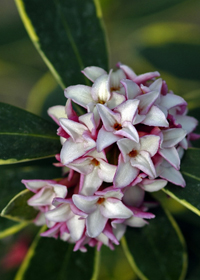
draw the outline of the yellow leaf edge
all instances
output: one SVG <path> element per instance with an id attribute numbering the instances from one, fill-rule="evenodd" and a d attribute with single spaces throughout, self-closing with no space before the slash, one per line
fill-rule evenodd
<path id="1" fill-rule="evenodd" d="M 180 229 L 176 222 L 168 210 L 163 207 L 162 207 L 173 227 L 183 247 L 183 264 L 180 276 L 178 280 L 184 280 L 187 272 L 188 263 L 188 259 L 186 245 L 184 238 Z M 128 248 L 128 246 L 125 237 L 122 237 L 121 242 L 124 252 L 129 262 L 129 263 L 134 271 L 138 276 L 141 280 L 148 280 L 150 279 L 146 277 L 138 267 L 136 264 L 134 259 Z"/>
<path id="2" fill-rule="evenodd" d="M 40 234 L 44 231 L 46 230 L 46 225 L 42 227 L 33 241 L 20 267 L 14 279 L 15 280 L 23 280 L 24 278 L 25 273 L 33 256 L 34 256 L 35 250 L 36 247 L 41 237 Z"/>
<path id="3" fill-rule="evenodd" d="M 25 221 L 27 222 L 22 222 L 16 225 L 10 227 L 2 231 L 0 231 L 0 239 L 2 239 L 14 234 L 21 230 L 30 224 L 30 222 Z"/>
<path id="4" fill-rule="evenodd" d="M 45 62 L 56 79 L 60 85 L 64 90 L 65 86 L 60 76 L 52 64 L 45 55 L 43 51 L 41 50 L 40 43 L 39 39 L 35 31 L 35 29 L 31 21 L 26 12 L 25 7 L 23 0 L 15 0 L 16 5 L 21 18 L 24 25 L 34 45 L 41 56 Z"/>
<path id="5" fill-rule="evenodd" d="M 161 190 L 172 198 L 174 199 L 187 208 L 199 216 L 200 216 L 200 210 L 199 210 L 191 204 L 185 200 L 184 199 L 180 199 L 171 192 L 168 190 L 164 188 Z"/>
<path id="6" fill-rule="evenodd" d="M 94 265 L 94 272 L 92 276 L 91 280 L 96 280 L 98 279 L 100 264 L 100 251 L 95 250 L 97 251 L 95 252 Z"/>

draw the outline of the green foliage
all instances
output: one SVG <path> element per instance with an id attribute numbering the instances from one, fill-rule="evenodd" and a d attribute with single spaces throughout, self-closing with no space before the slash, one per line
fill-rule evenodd
<path id="1" fill-rule="evenodd" d="M 21 109 L 12 106 L 4 103 L 0 103 L 0 125 L 1 129 L 0 136 L 0 164 L 7 164 L 47 157 L 53 156 L 59 152 L 60 146 L 59 137 L 56 136 L 56 125 L 50 123 L 39 117 Z"/>
<path id="2" fill-rule="evenodd" d="M 83 0 L 67 0 L 69 1 L 61 0 L 49 0 L 47 5 L 46 1 L 34 0 L 25 0 L 21 1 L 15 0 L 25 26 L 36 47 L 50 69 L 62 87 L 85 82 L 84 76 L 80 72 L 86 66 L 96 65 L 107 69 L 108 65 L 105 43 L 105 38 L 103 33 L 102 24 L 100 21 L 101 13 L 99 7 L 95 7 L 94 1 L 90 0 L 81 1 Z"/>
<path id="3" fill-rule="evenodd" d="M 30 221 L 34 219 L 37 215 L 38 211 L 32 207 L 27 204 L 28 199 L 30 199 L 33 195 L 33 193 L 26 189 L 21 192 L 14 197 L 2 211 L 1 214 L 1 216 L 18 221 Z"/>
<path id="4" fill-rule="evenodd" d="M 192 148 L 191 148 L 186 151 L 181 163 L 181 171 L 184 177 L 186 182 L 186 186 L 185 188 L 181 188 L 172 184 L 168 184 L 163 190 L 165 192 L 173 198 L 177 200 L 182 204 L 197 214 L 200 215 L 200 199 L 199 201 L 200 193 L 200 180 L 199 167 L 200 153 L 200 149 Z"/>
<path id="5" fill-rule="evenodd" d="M 22 163 L 15 165 L 5 165 L 0 166 L 0 184 L 1 188 L 0 205 L 0 211 L 5 207 L 12 198 L 25 188 L 21 181 L 23 179 L 39 179 L 37 178 L 46 179 L 50 179 L 57 178 L 61 177 L 61 169 L 53 166 L 52 164 L 56 160 L 44 159 L 46 160 L 34 161 L 27 163 Z"/>
<path id="6" fill-rule="evenodd" d="M 85 254 L 81 252 L 73 252 L 73 245 L 67 243 L 60 240 L 56 240 L 51 238 L 41 238 L 39 234 L 38 234 L 32 244 L 15 278 L 15 280 L 21 280 L 25 279 L 34 280 L 37 278 L 39 280 L 47 279 L 52 280 L 60 280 L 69 279 L 80 280 L 78 279 L 87 280 L 96 280 L 97 278 L 98 269 L 99 253 L 97 253 L 95 248 L 89 248 L 87 253 Z"/>
<path id="7" fill-rule="evenodd" d="M 167 279 L 172 280 L 177 279 L 178 280 L 184 279 L 187 267 L 187 256 L 183 237 L 175 221 L 170 214 L 160 208 L 154 211 L 156 218 L 150 221 L 149 225 L 141 229 L 129 228 L 127 229 L 123 243 L 124 251 L 132 267 L 142 280 L 160 280 Z"/>

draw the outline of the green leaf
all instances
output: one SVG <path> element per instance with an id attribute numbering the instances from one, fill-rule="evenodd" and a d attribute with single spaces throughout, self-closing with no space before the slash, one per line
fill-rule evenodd
<path id="1" fill-rule="evenodd" d="M 52 179 L 61 177 L 62 169 L 53 166 L 52 163 L 56 161 L 48 158 L 44 160 L 34 161 L 28 163 L 20 163 L 16 165 L 8 165 L 0 166 L 0 189 L 1 193 L 0 198 L 0 211 L 5 207 L 12 198 L 25 188 L 21 181 L 23 179 Z"/>
<path id="2" fill-rule="evenodd" d="M 199 169 L 200 153 L 200 149 L 194 148 L 189 148 L 185 153 L 181 163 L 181 172 L 183 175 L 186 182 L 186 187 L 184 188 L 179 187 L 181 186 L 176 186 L 172 184 L 168 184 L 164 189 L 161 189 L 171 197 L 175 199 L 188 208 L 197 214 L 200 215 L 200 177 Z"/>
<path id="3" fill-rule="evenodd" d="M 51 157 L 60 152 L 60 143 L 59 138 L 56 134 L 57 126 L 37 116 L 23 110 L 7 104 L 0 103 L 0 129 L 1 127 L 0 136 L 0 164 L 7 164 L 14 163 L 22 161 L 26 161 L 40 158 Z"/>
<path id="4" fill-rule="evenodd" d="M 128 228 L 125 237 L 122 241 L 122 245 L 127 258 L 130 264 L 141 280 L 175 280 L 175 279 L 179 280 L 184 279 L 187 266 L 187 256 L 185 248 L 185 243 L 182 235 L 176 223 L 170 214 L 160 207 L 154 211 L 156 216 L 148 225 L 142 228 Z"/>
<path id="5" fill-rule="evenodd" d="M 28 222 L 24 222 L 18 223 L 10 220 L 3 217 L 0 217 L 0 239 L 2 239 L 9 236 L 14 234 L 21 230 L 29 224 Z"/>
<path id="6" fill-rule="evenodd" d="M 87 253 L 77 252 L 73 252 L 73 245 L 66 242 L 60 240 L 56 240 L 52 238 L 46 238 L 42 237 L 38 234 L 32 244 L 14 280 L 42 280 L 46 279 L 51 280 L 64 280 L 68 279 L 79 280 L 96 280 L 98 275 L 99 256 L 99 252 L 96 251 L 96 248 L 89 247 Z M 43 229 L 39 232 L 41 232 L 45 229 Z"/>
<path id="7" fill-rule="evenodd" d="M 1 216 L 6 217 L 13 220 L 18 221 L 30 221 L 37 217 L 38 212 L 39 211 L 35 209 L 27 204 L 28 199 L 30 199 L 33 195 L 33 193 L 27 189 L 25 189 L 14 197 L 2 211 L 1 214 Z"/>
<path id="8" fill-rule="evenodd" d="M 23 22 L 28 33 L 37 49 L 47 65 L 61 86 L 65 87 L 69 85 L 80 83 L 85 83 L 85 78 L 80 72 L 84 67 L 94 65 L 107 69 L 108 65 L 106 46 L 106 42 L 102 26 L 102 16 L 100 6 L 98 0 L 67 0 L 49 0 L 48 3 L 44 0 L 15 0 Z"/>
<path id="9" fill-rule="evenodd" d="M 200 45 L 193 44 L 179 43 L 168 43 L 168 44 L 157 46 L 150 47 L 146 47 L 140 50 L 140 54 L 143 56 L 158 69 L 168 72 L 180 78 L 196 80 L 200 80 L 200 75 L 199 71 L 195 71 L 200 63 Z M 167 52 L 167 57 L 166 55 Z"/>

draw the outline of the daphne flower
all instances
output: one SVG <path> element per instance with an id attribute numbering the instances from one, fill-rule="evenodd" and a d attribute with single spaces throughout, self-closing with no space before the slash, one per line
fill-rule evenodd
<path id="1" fill-rule="evenodd" d="M 160 137 L 153 135 L 141 137 L 139 143 L 134 142 L 129 139 L 122 139 L 117 142 L 119 148 L 121 152 L 119 159 L 119 164 L 114 179 L 114 183 L 115 187 L 120 188 L 124 187 L 128 185 L 136 178 L 140 171 L 140 170 L 152 178 L 156 178 L 156 173 L 154 165 L 151 159 L 157 152 L 159 148 L 160 141 Z"/>
<path id="2" fill-rule="evenodd" d="M 116 171 L 116 166 L 112 165 L 108 163 L 104 152 L 99 153 L 95 150 L 88 153 L 83 157 L 74 161 L 67 165 L 69 167 L 81 173 L 82 174 L 80 186 L 80 193 L 86 195 L 93 195 L 102 184 L 103 181 L 108 182 L 112 182 Z"/>
<path id="3" fill-rule="evenodd" d="M 91 237 L 97 237 L 103 230 L 109 218 L 110 219 L 117 218 L 126 219 L 132 216 L 132 212 L 120 201 L 123 195 L 120 191 L 110 190 L 106 190 L 108 191 L 96 192 L 94 196 L 73 195 L 72 199 L 74 203 L 77 207 L 88 215 L 86 222 L 87 234 Z"/>

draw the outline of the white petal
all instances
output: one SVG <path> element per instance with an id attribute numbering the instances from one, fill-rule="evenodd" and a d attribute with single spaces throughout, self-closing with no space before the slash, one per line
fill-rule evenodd
<path id="1" fill-rule="evenodd" d="M 124 194 L 123 201 L 126 205 L 135 207 L 139 207 L 143 201 L 144 197 L 144 190 L 137 186 L 137 185 L 135 186 L 127 187 Z"/>
<path id="2" fill-rule="evenodd" d="M 103 122 L 104 126 L 107 131 L 114 131 L 114 128 L 113 128 L 115 124 L 120 122 L 120 115 L 121 114 L 112 112 L 109 108 L 103 105 L 99 104 L 98 103 L 96 107 Z"/>
<path id="3" fill-rule="evenodd" d="M 128 78 L 132 80 L 136 78 L 137 76 L 133 70 L 129 67 L 126 65 L 124 65 L 120 63 L 118 65 L 120 68 L 121 69 L 123 70 L 127 77 Z"/>
<path id="4" fill-rule="evenodd" d="M 79 142 L 77 143 L 72 141 L 74 140 L 71 139 L 67 139 L 64 144 L 61 150 L 60 156 L 61 158 L 61 162 L 65 165 L 66 163 L 66 165 L 78 158 L 82 156 L 88 151 L 94 148 L 96 145 L 95 141 L 91 139 L 91 141 L 86 142 Z"/>
<path id="5" fill-rule="evenodd" d="M 186 131 L 181 128 L 171 128 L 173 129 L 162 130 L 163 137 L 162 148 L 167 148 L 172 147 L 179 143 L 186 135 Z"/>
<path id="6" fill-rule="evenodd" d="M 177 123 L 181 124 L 183 129 L 187 131 L 187 134 L 191 133 L 196 127 L 198 124 L 198 123 L 197 119 L 193 118 L 194 117 L 180 115 L 176 115 L 176 123 Z"/>
<path id="7" fill-rule="evenodd" d="M 67 223 L 68 228 L 70 232 L 70 234 L 72 238 L 75 242 L 79 240 L 82 237 L 85 226 L 85 219 L 79 219 L 81 218 L 77 215 L 74 215 Z"/>
<path id="8" fill-rule="evenodd" d="M 140 100 L 139 106 L 140 114 L 143 115 L 147 114 L 149 112 L 150 108 L 155 102 L 159 95 L 159 92 L 155 91 L 151 91 L 151 92 L 137 96 L 137 99 Z"/>
<path id="9" fill-rule="evenodd" d="M 104 129 L 104 127 L 102 127 L 99 132 L 98 134 L 96 143 L 97 147 L 97 151 L 101 151 L 112 144 L 116 142 L 120 139 L 121 139 L 121 136 L 119 136 L 112 133 L 114 132 L 109 132 Z"/>
<path id="10" fill-rule="evenodd" d="M 124 224 L 125 224 L 132 227 L 142 227 L 146 225 L 148 223 L 143 219 L 138 217 L 134 217 L 134 216 L 130 218 L 126 220 L 125 220 Z"/>
<path id="11" fill-rule="evenodd" d="M 87 127 L 84 125 L 80 123 L 67 119 L 65 119 L 61 118 L 60 120 L 60 124 L 62 127 L 73 139 L 75 141 L 82 136 L 83 132 L 86 131 L 87 131 Z"/>
<path id="12" fill-rule="evenodd" d="M 109 198 L 105 200 L 105 202 L 100 205 L 100 210 L 103 216 L 104 216 L 111 219 L 117 218 L 120 219 L 126 219 L 132 216 L 133 215 L 132 211 L 125 206 L 120 200 L 112 198 Z"/>
<path id="13" fill-rule="evenodd" d="M 67 115 L 65 110 L 65 106 L 58 105 L 56 106 L 50 107 L 47 112 L 48 112 L 48 115 L 59 125 L 60 125 L 59 120 L 61 118 L 67 118 Z"/>
<path id="14" fill-rule="evenodd" d="M 115 132 L 115 135 L 120 135 L 128 138 L 138 143 L 139 141 L 139 136 L 137 131 L 133 125 L 131 124 L 133 123 L 128 122 L 124 122 L 123 124 L 123 128 L 120 130 Z"/>
<path id="15" fill-rule="evenodd" d="M 102 160 L 100 160 L 100 165 L 98 170 L 98 174 L 101 179 L 106 182 L 112 182 L 114 177 L 115 172 L 117 167 L 106 162 Z"/>
<path id="16" fill-rule="evenodd" d="M 91 163 L 91 158 L 87 157 L 89 158 L 85 157 L 87 158 L 82 158 L 75 160 L 67 165 L 70 169 L 71 168 L 76 171 L 82 174 L 86 174 L 91 173 L 94 167 Z"/>
<path id="17" fill-rule="evenodd" d="M 94 117 L 93 113 L 89 113 L 82 115 L 79 117 L 79 121 L 83 123 L 84 125 L 88 127 L 89 131 L 92 131 L 95 127 Z"/>
<path id="18" fill-rule="evenodd" d="M 84 180 L 81 192 L 81 194 L 86 195 L 93 195 L 101 185 L 103 180 L 100 177 L 99 179 L 98 173 L 99 167 L 95 167 L 92 172 L 84 176 Z"/>
<path id="19" fill-rule="evenodd" d="M 132 122 L 135 115 L 137 111 L 139 102 L 141 101 L 135 99 L 133 100 L 128 100 L 125 102 L 124 102 L 115 109 L 115 111 L 120 113 L 121 115 L 121 123 L 124 123 L 122 122 L 127 121 Z"/>
<path id="20" fill-rule="evenodd" d="M 162 79 L 160 78 L 156 80 L 149 86 L 150 91 L 151 90 L 152 91 L 156 91 L 160 93 L 162 86 Z"/>
<path id="21" fill-rule="evenodd" d="M 159 180 L 153 180 L 145 179 L 138 185 L 141 186 L 145 191 L 150 192 L 154 192 L 159 190 L 165 187 L 168 182 L 165 180 L 157 179 Z"/>
<path id="22" fill-rule="evenodd" d="M 91 213 L 86 220 L 87 233 L 88 235 L 89 236 L 93 238 L 97 237 L 103 230 L 105 226 L 108 219 L 102 215 L 98 207 L 95 212 Z"/>
<path id="23" fill-rule="evenodd" d="M 161 96 L 160 105 L 168 109 L 168 110 L 174 107 L 179 105 L 183 105 L 187 106 L 187 104 L 185 100 L 181 97 L 177 95 L 170 93 L 169 93 L 164 96 L 163 95 Z"/>
<path id="24" fill-rule="evenodd" d="M 86 196 L 74 194 L 72 197 L 72 199 L 77 208 L 78 208 L 84 212 L 88 214 L 92 213 L 92 212 L 96 211 L 97 208 L 96 203 L 98 201 L 99 197 L 90 196 Z"/>
<path id="25" fill-rule="evenodd" d="M 121 160 L 117 168 L 116 175 L 115 173 L 114 180 L 114 186 L 118 188 L 122 188 L 128 186 L 137 176 L 139 172 L 139 169 L 131 166 L 130 162 L 125 163 Z"/>
<path id="26" fill-rule="evenodd" d="M 136 151 L 140 150 L 140 144 L 135 142 L 136 141 L 133 141 L 129 139 L 122 139 L 117 141 L 117 144 L 122 154 L 124 161 L 126 162 L 131 159 L 130 158 L 128 155 L 132 150 L 136 150 Z"/>
<path id="27" fill-rule="evenodd" d="M 148 136 L 144 136 L 140 138 L 140 150 L 142 150 L 146 151 L 150 153 L 151 157 L 155 155 L 157 152 L 159 148 L 160 141 L 160 137 L 159 136 L 151 135 L 146 135 Z"/>
<path id="28" fill-rule="evenodd" d="M 60 206 L 56 207 L 56 208 L 45 213 L 45 216 L 48 220 L 56 222 L 63 222 L 68 220 L 73 214 L 71 211 L 69 204 L 63 204 Z"/>
<path id="29" fill-rule="evenodd" d="M 140 151 L 140 153 L 135 157 L 130 160 L 132 166 L 137 168 L 144 172 L 146 174 L 150 176 L 151 177 L 155 178 L 156 176 L 156 172 L 152 161 L 148 152 L 144 151 Z"/>
<path id="30" fill-rule="evenodd" d="M 124 100 L 125 102 L 125 97 L 122 95 L 115 92 L 113 92 L 112 91 L 110 100 L 107 101 L 107 104 L 108 108 L 112 109 L 116 107 L 122 103 Z"/>
<path id="31" fill-rule="evenodd" d="M 177 151 L 175 147 L 171 147 L 171 148 L 160 149 L 159 152 L 160 155 L 172 165 L 175 169 L 179 170 L 180 168 L 180 159 Z"/>
<path id="32" fill-rule="evenodd" d="M 181 173 L 174 168 L 172 167 L 166 167 L 168 168 L 160 166 L 158 176 L 159 176 L 164 179 L 169 180 L 167 181 L 171 182 L 176 185 L 181 185 L 179 186 L 185 187 L 185 181 L 182 176 Z"/>
<path id="33" fill-rule="evenodd" d="M 28 205 L 33 206 L 44 206 L 49 205 L 51 204 L 53 199 L 55 196 L 54 192 L 51 189 L 47 188 L 46 189 L 42 189 L 28 200 Z"/>
<path id="34" fill-rule="evenodd" d="M 127 98 L 128 100 L 133 99 L 141 93 L 141 90 L 139 86 L 131 80 L 126 79 L 126 80 L 121 81 L 121 82 L 125 89 Z"/>
<path id="35" fill-rule="evenodd" d="M 107 74 L 103 74 L 105 75 L 102 75 L 96 79 L 92 87 L 92 91 L 91 92 L 93 99 L 97 102 L 105 102 L 105 103 L 109 100 L 111 96 L 109 82 L 109 76 Z"/>
<path id="36" fill-rule="evenodd" d="M 157 107 L 153 105 L 147 114 L 145 119 L 141 122 L 144 124 L 151 126 L 157 126 L 164 127 L 168 127 L 169 125 L 168 121 L 167 121 L 164 113 Z"/>
<path id="37" fill-rule="evenodd" d="M 113 232 L 117 239 L 118 240 L 120 240 L 123 236 L 126 230 L 126 225 L 125 225 L 121 223 L 122 224 L 115 224 L 115 228 L 113 228 Z"/>
<path id="38" fill-rule="evenodd" d="M 99 77 L 102 75 L 107 74 L 107 72 L 103 69 L 99 67 L 93 66 L 89 66 L 91 67 L 86 67 L 82 72 L 85 76 L 93 82 Z"/>
<path id="39" fill-rule="evenodd" d="M 53 189 L 55 194 L 55 196 L 62 198 L 65 198 L 67 194 L 67 187 L 63 185 L 57 184 L 52 184 Z"/>
<path id="40" fill-rule="evenodd" d="M 71 86 L 65 89 L 64 93 L 67 98 L 71 98 L 73 101 L 86 108 L 87 104 L 93 101 L 91 94 L 91 87 L 83 85 L 74 85 L 76 86 Z"/>

